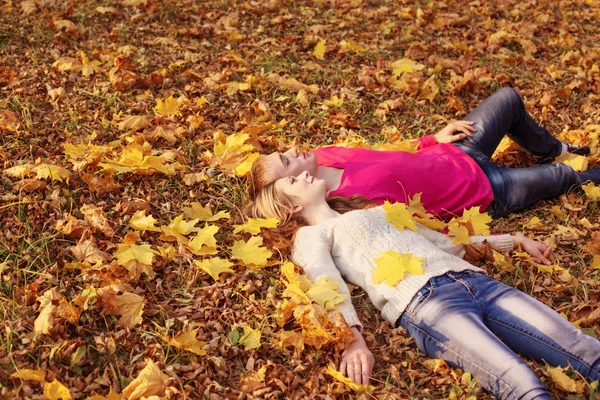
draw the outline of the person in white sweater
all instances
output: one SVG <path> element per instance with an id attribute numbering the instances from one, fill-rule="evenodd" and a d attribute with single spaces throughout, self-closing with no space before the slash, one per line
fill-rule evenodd
<path id="1" fill-rule="evenodd" d="M 420 350 L 431 357 L 444 359 L 450 365 L 471 373 L 483 387 L 502 399 L 550 399 L 548 392 L 531 369 L 517 354 L 556 366 L 570 366 L 589 381 L 600 380 L 600 341 L 584 333 L 554 311 L 535 299 L 490 277 L 482 270 L 463 260 L 464 248 L 452 243 L 451 238 L 418 224 L 418 230 L 396 229 L 386 218 L 386 213 L 381 206 L 356 210 L 341 214 L 330 207 L 326 200 L 326 186 L 324 181 L 303 172 L 299 175 L 282 178 L 262 189 L 248 210 L 253 217 L 278 217 L 284 225 L 293 220 L 301 223 L 293 241 L 292 260 L 301 267 L 312 282 L 326 276 L 338 282 L 345 297 L 338 309 L 351 327 L 356 340 L 346 345 L 340 365 L 340 371 L 358 383 L 368 384 L 375 360 L 362 337 L 362 325 L 353 306 L 345 281 L 361 287 L 386 319 L 394 326 L 402 326 L 415 341 Z M 422 258 L 422 274 L 408 272 L 397 284 L 389 285 L 386 281 L 375 283 L 374 276 L 378 257 L 389 250 Z M 474 242 L 486 240 L 502 252 L 519 246 L 537 262 L 550 264 L 551 249 L 544 244 L 522 236 L 497 235 L 471 238 Z"/>

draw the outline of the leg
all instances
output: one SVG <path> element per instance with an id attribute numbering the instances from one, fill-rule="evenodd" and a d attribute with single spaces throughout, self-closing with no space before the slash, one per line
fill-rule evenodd
<path id="1" fill-rule="evenodd" d="M 468 154 L 474 157 L 476 153 L 483 154 L 489 159 L 506 133 L 514 141 L 535 156 L 546 157 L 555 157 L 559 155 L 563 144 L 551 135 L 547 130 L 537 125 L 525 108 L 523 101 L 517 91 L 511 88 L 502 88 L 493 94 L 463 119 L 475 122 L 474 126 L 477 130 L 473 137 L 456 143 L 456 145 Z"/>
<path id="2" fill-rule="evenodd" d="M 469 372 L 479 381 L 482 386 L 502 399 L 523 399 L 550 400 L 549 395 L 537 377 L 525 362 L 495 336 L 483 323 L 481 311 L 468 289 L 449 274 L 431 280 L 430 285 L 425 287 L 413 300 L 400 319 L 400 323 L 415 340 L 420 350 L 429 356 L 446 360 L 449 364 Z"/>
<path id="3" fill-rule="evenodd" d="M 543 165 L 526 168 L 502 168 L 489 161 L 480 158 L 476 160 L 487 176 L 490 181 L 494 195 L 494 202 L 491 208 L 492 213 L 496 216 L 503 216 L 518 211 L 531 205 L 540 200 L 562 194 L 582 182 L 581 173 L 577 173 L 570 167 L 564 164 L 555 164 Z"/>
<path id="4" fill-rule="evenodd" d="M 526 357 L 540 361 L 544 361 L 551 365 L 565 367 L 569 365 L 590 381 L 600 380 L 600 341 L 584 333 L 547 306 L 524 293 L 518 290 L 503 284 L 486 275 L 478 274 L 469 279 L 471 285 L 476 288 L 476 297 L 479 303 L 483 308 L 483 322 L 506 344 L 514 351 Z"/>

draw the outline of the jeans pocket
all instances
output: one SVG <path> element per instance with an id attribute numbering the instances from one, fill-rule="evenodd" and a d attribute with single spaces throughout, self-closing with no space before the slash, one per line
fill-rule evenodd
<path id="1" fill-rule="evenodd" d="M 433 294 L 433 287 L 428 285 L 420 290 L 415 296 L 417 296 L 411 302 L 411 308 L 407 312 L 409 319 L 412 321 L 414 317 L 418 312 L 429 300 Z"/>

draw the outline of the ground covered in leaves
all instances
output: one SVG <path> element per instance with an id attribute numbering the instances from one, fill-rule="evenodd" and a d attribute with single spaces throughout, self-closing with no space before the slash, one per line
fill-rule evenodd
<path id="1" fill-rule="evenodd" d="M 384 146 L 435 132 L 454 119 L 458 119 L 501 86 L 517 87 L 535 119 L 561 138 L 593 147 L 588 166 L 582 159 L 567 160 L 579 169 L 597 165 L 600 127 L 600 3 L 594 0 L 530 1 L 253 0 L 249 1 L 135 0 L 90 1 L 3 0 L 0 6 L 0 222 L 0 396 L 4 398 L 136 398 L 155 396 L 170 398 L 491 398 L 468 375 L 420 355 L 401 329 L 392 329 L 358 289 L 353 299 L 365 326 L 366 339 L 376 358 L 372 393 L 359 393 L 326 372 L 340 361 L 337 345 L 348 332 L 315 301 L 300 305 L 288 287 L 304 283 L 260 226 L 244 225 L 239 212 L 247 197 L 245 174 L 258 153 L 300 145 Z M 487 272 L 537 298 L 592 335 L 600 335 L 600 214 L 597 188 L 588 187 L 492 224 L 495 231 L 522 233 L 554 245 L 557 264 L 544 269 L 517 253 L 486 261 Z M 568 370 L 549 370 L 544 364 L 530 364 L 556 398 L 596 398 L 598 391 Z M 509 166 L 531 165 L 535 160 L 505 144 L 498 161 Z"/>

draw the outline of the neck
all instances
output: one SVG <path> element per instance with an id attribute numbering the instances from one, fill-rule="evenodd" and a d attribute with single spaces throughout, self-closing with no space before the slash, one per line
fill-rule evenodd
<path id="1" fill-rule="evenodd" d="M 339 188 L 344 170 L 339 168 L 323 166 L 317 166 L 316 177 L 322 179 L 326 182 L 327 189 L 327 196 L 330 192 Z"/>
<path id="2" fill-rule="evenodd" d="M 319 204 L 312 206 L 303 210 L 302 215 L 306 220 L 309 225 L 315 225 L 329 219 L 334 218 L 340 215 L 339 213 L 330 208 L 326 202 L 324 202 Z"/>

